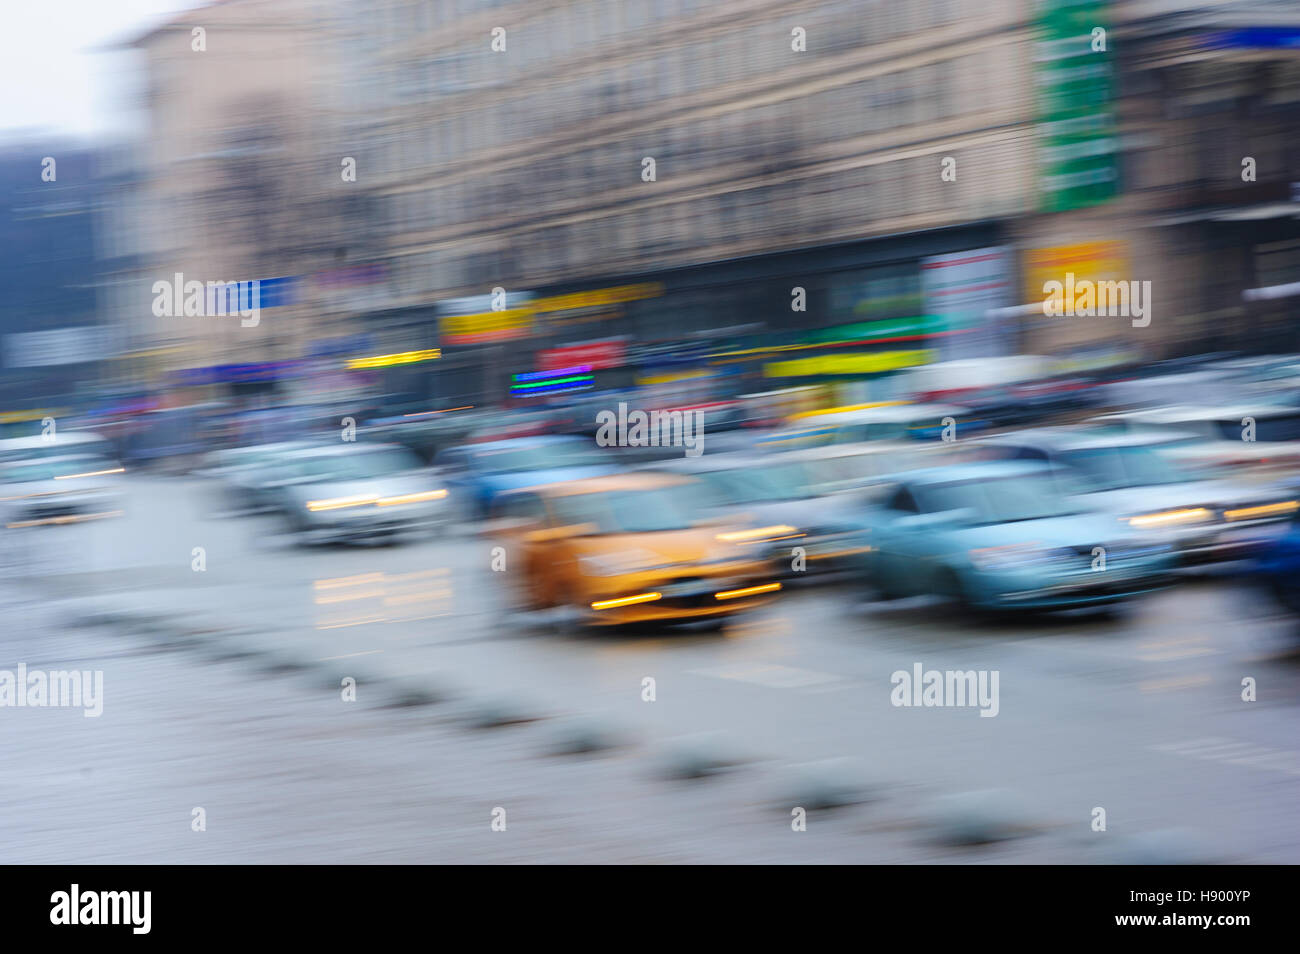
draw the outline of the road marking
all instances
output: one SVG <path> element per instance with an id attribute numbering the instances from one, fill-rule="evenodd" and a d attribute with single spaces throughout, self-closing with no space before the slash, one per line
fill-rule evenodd
<path id="1" fill-rule="evenodd" d="M 745 682 L 772 688 L 802 688 L 824 685 L 841 681 L 839 676 L 831 674 L 773 664 L 739 668 L 720 667 L 718 668 L 689 670 L 693 674 Z"/>
<path id="2" fill-rule="evenodd" d="M 1191 647 L 1186 649 L 1161 652 L 1140 654 L 1136 657 L 1141 661 L 1150 662 L 1161 662 L 1220 654 L 1220 650 L 1207 647 Z"/>
<path id="3" fill-rule="evenodd" d="M 1160 680 L 1149 680 L 1139 683 L 1139 690 L 1145 693 L 1152 692 L 1169 691 L 1192 688 L 1208 685 L 1211 681 L 1209 675 L 1194 675 L 1183 677 L 1176 677 Z"/>
<path id="4" fill-rule="evenodd" d="M 348 627 L 389 621 L 387 616 L 375 616 L 373 617 L 367 617 L 328 624 L 318 623 L 315 628 L 319 630 Z"/>
<path id="5" fill-rule="evenodd" d="M 364 651 L 328 657 L 323 657 L 317 661 L 332 661 L 379 653 L 383 652 L 382 648 L 374 650 Z"/>
<path id="6" fill-rule="evenodd" d="M 1210 645 L 1208 636 L 1202 634 L 1194 635 L 1179 634 L 1169 639 L 1146 639 L 1138 643 L 1137 660 L 1148 662 L 1162 662 L 1221 654 L 1221 650 L 1217 649 Z"/>
<path id="7" fill-rule="evenodd" d="M 1179 742 L 1162 744 L 1150 747 L 1155 751 L 1203 760 L 1280 772 L 1300 778 L 1300 754 L 1294 751 L 1274 749 L 1251 743 L 1220 737 L 1205 737 Z"/>

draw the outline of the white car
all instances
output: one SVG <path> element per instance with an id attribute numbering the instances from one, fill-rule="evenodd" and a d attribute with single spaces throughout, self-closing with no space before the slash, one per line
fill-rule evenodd
<path id="1" fill-rule="evenodd" d="M 122 515 L 122 466 L 109 458 L 87 455 L 67 455 L 46 457 L 0 465 L 0 505 L 5 527 L 9 529 L 58 524 L 75 523 Z"/>
<path id="2" fill-rule="evenodd" d="M 274 509 L 275 501 L 263 492 L 265 481 L 263 470 L 272 465 L 284 454 L 313 446 L 310 441 L 298 441 L 255 445 L 225 449 L 209 453 L 196 473 L 217 483 L 218 508 L 227 515 L 238 515 L 264 513 Z"/>
<path id="3" fill-rule="evenodd" d="M 1088 429 L 1046 428 L 1009 433 L 975 442 L 969 452 L 993 459 L 1036 461 L 1047 464 L 1063 489 L 1089 508 L 1109 513 L 1133 530 L 1173 546 L 1183 564 L 1214 562 L 1244 557 L 1262 538 L 1282 533 L 1300 508 L 1300 502 L 1284 488 L 1227 476 L 1208 478 L 1162 455 L 1140 434 Z"/>
<path id="4" fill-rule="evenodd" d="M 1102 415 L 1088 422 L 1159 441 L 1159 451 L 1171 459 L 1189 466 L 1225 469 L 1257 479 L 1272 479 L 1293 475 L 1300 466 L 1300 408 L 1284 405 L 1179 405 Z"/>
<path id="5" fill-rule="evenodd" d="M 301 542 L 374 539 L 395 539 L 401 535 L 446 526 L 451 516 L 447 489 L 410 450 L 399 445 L 350 443 L 318 446 L 284 452 L 259 470 L 260 491 L 280 516 L 286 530 Z"/>

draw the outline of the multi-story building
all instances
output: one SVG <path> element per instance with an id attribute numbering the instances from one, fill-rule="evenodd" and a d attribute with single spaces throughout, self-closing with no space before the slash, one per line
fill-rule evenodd
<path id="1" fill-rule="evenodd" d="M 0 327 L 0 435 L 40 433 L 42 413 L 23 413 L 43 409 L 55 412 L 71 405 L 75 395 L 84 397 L 106 374 L 105 358 L 113 351 L 111 337 L 103 326 L 96 305 L 95 285 L 99 268 L 94 256 L 97 155 L 81 144 L 37 139 L 9 145 L 0 155 L 0 286 L 5 289 L 4 315 Z"/>
<path id="2" fill-rule="evenodd" d="M 181 15 L 128 42 L 144 59 L 149 127 L 114 180 L 120 189 L 117 245 L 130 250 L 134 267 L 115 284 L 110 307 L 137 359 L 126 364 L 135 373 L 151 374 L 155 386 L 239 384 L 243 387 L 269 386 L 283 376 L 285 363 L 309 356 L 356 331 L 345 319 L 355 312 L 355 299 L 339 291 L 352 285 L 347 276 L 372 275 L 363 195 L 346 173 L 348 156 L 337 136 L 341 117 L 331 92 L 339 82 L 329 6 L 316 0 L 226 0 Z M 260 282 L 258 317 L 158 314 L 156 282 L 174 286 L 178 275 L 186 282 Z M 230 297 L 227 310 L 252 303 Z"/>
<path id="3" fill-rule="evenodd" d="M 1287 305 L 1244 301 L 1247 290 L 1294 282 L 1290 183 L 1300 179 L 1295 152 L 1295 16 L 1283 2 L 1164 0 L 364 0 L 338 4 L 228 0 L 177 19 L 134 42 L 149 60 L 152 127 L 136 192 L 149 241 L 144 278 L 291 279 L 294 296 L 250 330 L 234 322 L 160 319 L 131 304 L 132 341 L 181 349 L 170 368 L 291 360 L 323 351 L 384 353 L 442 351 L 441 360 L 393 369 L 385 386 L 434 403 L 495 403 L 510 394 L 510 374 L 594 361 L 605 385 L 743 369 L 744 387 L 869 379 L 873 395 L 882 372 L 938 357 L 1103 348 L 1122 357 L 1168 353 L 1257 322 L 1274 330 Z M 1151 282 L 1150 322 L 1044 316 L 1043 283 L 1069 272 L 1083 278 Z M 349 265 L 363 265 L 365 296 L 350 291 Z M 192 48 L 197 26 L 206 29 L 206 51 Z M 1244 158 L 1254 158 L 1254 181 L 1242 181 Z"/>
<path id="4" fill-rule="evenodd" d="M 1166 323 L 1168 350 L 1238 349 L 1251 351 L 1300 350 L 1296 319 L 1300 280 L 1300 7 L 1288 0 L 1193 1 L 1133 0 L 1120 6 L 1115 38 L 1126 52 L 1120 60 L 1123 86 L 1124 191 L 1116 211 L 1136 225 L 1140 249 L 1133 267 L 1144 277 L 1157 279 L 1157 321 Z"/>
<path id="5" fill-rule="evenodd" d="M 527 3 L 385 2 L 353 5 L 372 27 L 369 42 L 359 48 L 357 100 L 371 149 L 369 185 L 378 199 L 398 292 L 423 323 L 438 313 L 426 307 L 445 298 L 488 296 L 494 287 L 543 300 L 495 314 L 487 307 L 443 319 L 444 360 L 482 351 L 470 365 L 487 375 L 530 370 L 533 350 L 622 335 L 644 346 L 688 337 L 798 340 L 808 330 L 842 326 L 847 338 L 922 338 L 924 258 L 996 246 L 1007 239 L 1003 223 L 1035 207 L 1034 102 L 1029 50 L 1033 27 L 1022 0 L 872 2 L 868 0 L 655 0 L 531 0 Z M 643 300 L 619 304 L 597 294 L 584 309 L 558 292 L 650 285 Z M 528 334 L 528 346 L 512 345 L 504 359 L 490 341 Z M 981 271 L 981 281 L 1011 287 L 1008 275 Z M 485 382 L 485 397 L 505 393 L 501 378 Z M 864 327 L 864 320 L 897 320 L 903 325 Z M 791 310 L 799 287 L 806 311 Z"/>

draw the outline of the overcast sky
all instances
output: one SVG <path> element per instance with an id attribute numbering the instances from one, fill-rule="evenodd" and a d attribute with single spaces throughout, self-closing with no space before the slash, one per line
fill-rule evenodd
<path id="1" fill-rule="evenodd" d="M 17 134 L 22 138 L 57 133 L 86 137 L 102 137 L 128 131 L 130 124 L 139 121 L 137 59 L 127 53 L 102 51 L 105 46 L 148 29 L 177 12 L 207 4 L 197 0 L 14 0 L 4 3 L 0 18 L 0 146 Z"/>

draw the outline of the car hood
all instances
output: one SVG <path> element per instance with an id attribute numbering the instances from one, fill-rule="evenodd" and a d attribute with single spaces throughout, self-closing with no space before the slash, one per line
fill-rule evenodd
<path id="1" fill-rule="evenodd" d="M 631 552 L 646 553 L 646 566 L 685 565 L 752 559 L 750 552 L 744 547 L 718 540 L 718 535 L 738 528 L 722 525 L 673 531 L 618 534 L 575 538 L 574 547 L 579 556 L 598 556 Z"/>
<path id="2" fill-rule="evenodd" d="M 1127 488 L 1091 493 L 1083 496 L 1090 506 L 1115 514 L 1147 513 L 1188 507 L 1234 505 L 1253 503 L 1274 499 L 1285 499 L 1285 492 L 1279 489 L 1243 484 L 1233 481 L 1214 480 L 1182 482 L 1172 484 Z"/>
<path id="3" fill-rule="evenodd" d="M 1086 513 L 1039 519 L 960 528 L 951 532 L 963 547 L 988 547 L 1034 543 L 1044 548 L 1089 547 L 1115 541 L 1137 541 L 1133 532 L 1108 515 Z"/>
<path id="4" fill-rule="evenodd" d="M 368 496 L 386 497 L 425 492 L 438 489 L 441 485 L 427 474 L 412 473 L 391 475 L 375 478 L 295 485 L 285 488 L 285 492 L 292 500 L 302 503 L 312 500 L 330 499 L 343 497 Z"/>
<path id="5" fill-rule="evenodd" d="M 830 496 L 812 496 L 802 500 L 772 500 L 766 503 L 751 503 L 734 509 L 737 520 L 758 526 L 786 525 L 798 530 L 818 530 L 851 529 L 856 525 L 847 503 Z"/>

